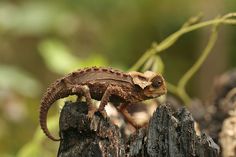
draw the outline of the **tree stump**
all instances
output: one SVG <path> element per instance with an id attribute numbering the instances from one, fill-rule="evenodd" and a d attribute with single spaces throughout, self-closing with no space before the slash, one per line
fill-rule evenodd
<path id="1" fill-rule="evenodd" d="M 58 152 L 58 157 L 120 157 L 128 156 L 131 157 L 206 157 L 217 157 L 219 153 L 219 148 L 210 137 L 204 134 L 197 136 L 194 127 L 194 121 L 190 113 L 184 107 L 175 112 L 171 110 L 168 104 L 163 104 L 154 112 L 153 116 L 150 120 L 149 125 L 136 131 L 134 134 L 127 138 L 123 137 L 118 127 L 113 124 L 109 119 L 98 112 L 89 120 L 87 116 L 88 110 L 86 103 L 82 102 L 67 102 L 62 110 L 59 123 L 60 127 L 60 136 L 63 140 L 60 142 L 60 146 Z"/>

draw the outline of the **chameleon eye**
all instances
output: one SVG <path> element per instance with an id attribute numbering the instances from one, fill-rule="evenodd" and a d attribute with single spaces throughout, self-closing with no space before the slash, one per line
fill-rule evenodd
<path id="1" fill-rule="evenodd" d="M 163 79 L 161 77 L 157 76 L 155 77 L 151 80 L 152 84 L 153 87 L 156 88 L 160 87 L 163 83 Z"/>

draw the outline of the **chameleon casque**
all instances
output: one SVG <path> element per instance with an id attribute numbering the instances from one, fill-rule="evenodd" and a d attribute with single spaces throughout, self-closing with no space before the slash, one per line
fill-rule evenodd
<path id="1" fill-rule="evenodd" d="M 116 107 L 133 126 L 137 127 L 136 123 L 131 120 L 126 108 L 128 104 L 138 102 L 149 99 L 155 98 L 166 93 L 167 91 L 164 79 L 161 75 L 150 71 L 147 71 L 143 73 L 137 72 L 124 72 L 110 68 L 101 68 L 94 67 L 88 68 L 80 69 L 71 73 L 66 76 L 56 80 L 55 82 L 50 85 L 43 97 L 41 101 L 40 112 L 39 119 L 41 128 L 48 138 L 55 141 L 59 141 L 61 139 L 57 139 L 51 135 L 47 127 L 47 117 L 48 111 L 52 104 L 59 99 L 66 97 L 70 95 L 77 95 L 79 99 L 80 97 L 84 96 L 87 103 L 89 111 L 87 116 L 92 116 L 97 109 L 92 105 L 92 99 L 99 100 L 100 104 L 98 110 L 99 111 L 103 111 L 107 103 L 110 102 Z"/>

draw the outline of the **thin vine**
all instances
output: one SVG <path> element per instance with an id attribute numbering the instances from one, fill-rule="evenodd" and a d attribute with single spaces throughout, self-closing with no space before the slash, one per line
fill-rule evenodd
<path id="1" fill-rule="evenodd" d="M 211 34 L 208 42 L 200 57 L 198 59 L 193 65 L 182 77 L 176 85 L 170 84 L 172 83 L 167 82 L 168 90 L 172 93 L 176 95 L 187 105 L 191 100 L 190 96 L 187 94 L 186 90 L 186 86 L 189 81 L 193 76 L 199 69 L 204 62 L 214 46 L 218 36 L 217 27 L 221 24 L 236 25 L 236 13 L 230 13 L 223 16 L 215 18 L 215 19 L 203 22 L 199 22 L 201 15 L 191 18 L 176 32 L 169 36 L 164 40 L 160 43 L 154 45 L 143 54 L 140 58 L 129 70 L 129 71 L 133 71 L 138 70 L 144 65 L 147 60 L 158 53 L 162 52 L 173 45 L 180 37 L 189 32 L 205 27 L 209 26 L 213 26 Z"/>

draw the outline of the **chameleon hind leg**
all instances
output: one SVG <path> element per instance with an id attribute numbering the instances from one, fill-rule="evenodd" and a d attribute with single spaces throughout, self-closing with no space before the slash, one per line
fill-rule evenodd
<path id="1" fill-rule="evenodd" d="M 121 105 L 116 107 L 118 111 L 122 114 L 125 120 L 129 123 L 136 129 L 142 128 L 141 127 L 141 125 L 138 125 L 130 114 L 127 110 L 127 108 L 128 104 L 126 104 L 122 103 Z"/>
<path id="2" fill-rule="evenodd" d="M 79 101 L 81 97 L 84 96 L 87 104 L 88 104 L 88 116 L 91 117 L 92 117 L 94 113 L 96 110 L 96 109 L 92 102 L 92 98 L 91 97 L 89 88 L 85 85 L 76 85 L 72 88 L 72 92 L 77 93 L 79 93 L 77 101 L 78 99 Z"/>

